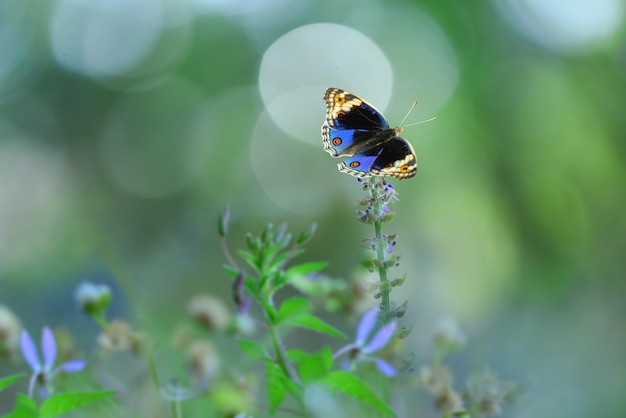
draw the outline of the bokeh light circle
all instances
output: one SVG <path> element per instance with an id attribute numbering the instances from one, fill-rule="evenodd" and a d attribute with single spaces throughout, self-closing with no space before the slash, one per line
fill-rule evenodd
<path id="1" fill-rule="evenodd" d="M 102 160 L 113 181 L 122 189 L 132 194 L 143 197 L 162 197 L 170 194 L 186 185 L 198 175 L 202 169 L 204 161 L 210 153 L 211 141 L 211 133 L 216 123 L 212 115 L 211 107 L 197 87 L 186 81 L 174 79 L 159 87 L 146 92 L 125 94 L 114 106 L 107 120 L 102 143 Z"/>
<path id="2" fill-rule="evenodd" d="M 185 56 L 191 41 L 191 12 L 184 2 L 178 7 L 174 7 L 168 2 L 145 0 L 139 0 L 131 2 L 117 1 L 105 2 L 92 2 L 85 0 L 61 0 L 55 3 L 49 26 L 51 47 L 54 58 L 62 66 L 70 70 L 95 79 L 110 87 L 122 90 L 136 87 L 138 81 L 144 87 L 152 87 L 165 81 Z"/>
<path id="3" fill-rule="evenodd" d="M 336 168 L 337 161 L 327 157 L 321 146 L 321 138 L 316 146 L 293 140 L 279 129 L 278 129 L 267 111 L 260 114 L 253 132 L 250 150 L 252 167 L 261 187 L 269 199 L 279 206 L 293 212 L 309 216 L 314 216 L 334 205 L 328 202 L 342 202 L 351 201 L 345 195 L 350 193 L 350 189 L 346 187 L 346 183 L 352 183 L 352 190 L 355 201 L 359 192 L 354 178 L 338 172 Z"/>
<path id="4" fill-rule="evenodd" d="M 50 105 L 33 96 L 27 96 L 22 100 L 14 102 L 10 111 L 2 115 L 11 119 L 0 119 L 0 270 L 5 271 L 17 266 L 32 263 L 33 257 L 38 257 L 56 247 L 59 239 L 59 221 L 66 213 L 58 208 L 65 203 L 64 194 L 67 190 L 68 172 L 67 150 L 62 128 Z"/>
<path id="5" fill-rule="evenodd" d="M 509 22 L 518 30 L 530 39 L 544 46 L 557 51 L 570 53 L 585 52 L 601 46 L 618 32 L 624 23 L 626 15 L 626 3 L 622 0 L 606 0 L 586 1 L 554 0 L 550 1 L 538 0 L 508 0 L 495 2 Z"/>
<path id="6" fill-rule="evenodd" d="M 390 99 L 393 76 L 390 62 L 376 43 L 362 33 L 347 26 L 325 23 L 319 23 L 300 27 L 287 33 L 274 42 L 266 51 L 262 59 L 259 76 L 259 89 L 270 116 L 279 127 L 294 138 L 315 144 L 319 144 L 319 134 L 312 138 L 308 133 L 319 129 L 324 113 L 321 98 L 326 87 L 340 87 L 348 90 L 356 88 L 358 93 L 367 97 L 376 97 L 376 106 L 384 108 Z M 279 102 L 275 101 L 278 96 L 284 99 Z"/>

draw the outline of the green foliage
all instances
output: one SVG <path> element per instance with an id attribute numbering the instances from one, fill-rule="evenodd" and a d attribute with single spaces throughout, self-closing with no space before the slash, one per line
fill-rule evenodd
<path id="1" fill-rule="evenodd" d="M 298 373 L 304 384 L 319 380 L 323 378 L 331 371 L 333 364 L 332 352 L 329 347 L 325 347 L 318 352 L 310 354 L 303 353 L 298 362 Z"/>
<path id="2" fill-rule="evenodd" d="M 342 332 L 337 329 L 326 322 L 312 315 L 308 314 L 304 314 L 300 315 L 287 318 L 282 324 L 286 324 L 298 326 L 307 329 L 319 332 L 325 334 L 345 339 L 347 337 Z"/>
<path id="3" fill-rule="evenodd" d="M 112 397 L 116 391 L 97 391 L 93 392 L 87 392 L 61 393 L 50 397 L 43 401 L 39 409 L 33 399 L 19 393 L 16 398 L 16 404 L 13 411 L 9 414 L 3 416 L 3 418 L 54 418 L 89 404 Z"/>
<path id="4" fill-rule="evenodd" d="M 2 391 L 13 384 L 21 379 L 26 375 L 23 374 L 19 374 L 15 375 L 9 376 L 2 378 L 0 378 L 0 392 Z"/>
<path id="5" fill-rule="evenodd" d="M 256 342 L 248 340 L 237 340 L 237 343 L 242 351 L 250 358 L 256 360 L 262 360 L 260 361 L 269 360 L 270 356 L 262 345 Z"/>
<path id="6" fill-rule="evenodd" d="M 273 362 L 266 362 L 266 377 L 267 385 L 268 401 L 270 408 L 270 412 L 275 412 L 285 398 L 288 392 L 287 385 L 287 379 L 279 365 Z"/>
<path id="7" fill-rule="evenodd" d="M 91 403 L 112 397 L 115 393 L 115 391 L 108 391 L 103 391 L 87 392 L 65 393 L 57 394 L 45 400 L 40 407 L 40 418 L 51 418 L 56 417 Z"/>
<path id="8" fill-rule="evenodd" d="M 334 371 L 318 381 L 333 391 L 340 392 L 353 398 L 358 400 L 367 405 L 374 408 L 386 416 L 395 416 L 395 412 L 358 378 L 348 372 L 342 371 Z"/>
<path id="9" fill-rule="evenodd" d="M 35 401 L 25 395 L 21 394 L 17 394 L 15 407 L 12 412 L 3 416 L 3 418 L 38 418 L 39 414 L 37 406 Z"/>

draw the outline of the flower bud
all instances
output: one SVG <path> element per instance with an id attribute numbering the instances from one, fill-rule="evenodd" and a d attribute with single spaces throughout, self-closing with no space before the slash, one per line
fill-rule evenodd
<path id="1" fill-rule="evenodd" d="M 120 320 L 116 320 L 105 326 L 98 338 L 98 342 L 101 348 L 108 352 L 130 351 L 134 354 L 139 354 L 143 346 L 143 342 L 139 335 L 133 331 L 129 324 Z"/>
<path id="2" fill-rule="evenodd" d="M 220 360 L 213 345 L 211 343 L 204 341 L 195 341 L 188 347 L 186 354 L 186 361 L 191 372 L 197 381 L 209 381 L 217 372 L 220 365 Z"/>
<path id="3" fill-rule="evenodd" d="M 230 319 L 230 314 L 225 304 L 221 299 L 208 295 L 198 295 L 191 299 L 187 306 L 187 310 L 190 316 L 197 322 L 208 330 L 222 331 L 228 326 Z"/>
<path id="4" fill-rule="evenodd" d="M 99 316 L 104 314 L 111 301 L 111 291 L 108 285 L 100 284 L 96 284 L 89 282 L 82 282 L 76 289 L 74 293 L 74 297 L 82 311 L 91 316 Z"/>
<path id="5" fill-rule="evenodd" d="M 228 206 L 226 206 L 221 214 L 218 219 L 218 235 L 222 237 L 226 236 L 228 234 L 230 217 L 230 211 Z"/>

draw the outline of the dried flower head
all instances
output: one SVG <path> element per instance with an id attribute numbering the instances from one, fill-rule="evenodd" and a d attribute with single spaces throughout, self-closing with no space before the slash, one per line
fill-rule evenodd
<path id="1" fill-rule="evenodd" d="M 450 414 L 463 408 L 463 401 L 461 395 L 456 392 L 452 388 L 448 387 L 440 394 L 435 398 L 435 407 L 437 411 L 444 415 Z"/>
<path id="2" fill-rule="evenodd" d="M 5 305 L 0 305 L 0 358 L 13 358 L 18 351 L 20 338 L 20 335 L 22 328 L 21 324 L 17 316 Z"/>
<path id="3" fill-rule="evenodd" d="M 198 295 L 191 299 L 187 306 L 187 309 L 190 316 L 201 325 L 207 329 L 213 331 L 222 331 L 228 326 L 230 319 L 230 315 L 228 309 L 225 304 L 221 299 L 208 295 Z"/>
<path id="4" fill-rule="evenodd" d="M 137 333 L 133 331 L 129 324 L 120 320 L 116 320 L 104 327 L 101 333 L 98 337 L 98 342 L 101 348 L 108 352 L 130 351 L 134 354 L 139 354 L 143 345 L 143 340 Z"/>
<path id="5" fill-rule="evenodd" d="M 433 365 L 421 367 L 418 376 L 418 385 L 426 390 L 434 396 L 438 397 L 445 393 L 453 385 L 453 375 L 448 367 L 440 365 L 439 366 Z"/>
<path id="6" fill-rule="evenodd" d="M 186 355 L 187 364 L 194 378 L 199 382 L 207 382 L 212 379 L 219 369 L 220 365 L 220 360 L 214 347 L 210 342 L 204 341 L 194 341 L 187 350 Z"/>
<path id="7" fill-rule="evenodd" d="M 513 383 L 500 380 L 497 375 L 488 369 L 486 369 L 480 373 L 476 373 L 469 377 L 466 383 L 467 388 L 464 395 L 469 404 L 473 406 L 479 416 L 496 416 L 501 414 L 503 405 L 509 404 L 513 401 L 517 386 Z"/>

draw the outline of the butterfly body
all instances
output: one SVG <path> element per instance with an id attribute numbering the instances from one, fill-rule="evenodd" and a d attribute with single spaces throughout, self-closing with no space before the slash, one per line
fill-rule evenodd
<path id="1" fill-rule="evenodd" d="M 388 123 L 380 111 L 366 101 L 351 93 L 337 88 L 328 88 L 324 96 L 327 107 L 326 120 L 322 127 L 322 137 L 325 150 L 334 157 L 350 157 L 338 165 L 339 170 L 358 177 L 383 176 L 391 176 L 401 179 L 410 178 L 415 175 L 417 168 L 417 158 L 409 142 L 399 136 L 402 132 L 402 127 L 390 128 Z"/>

